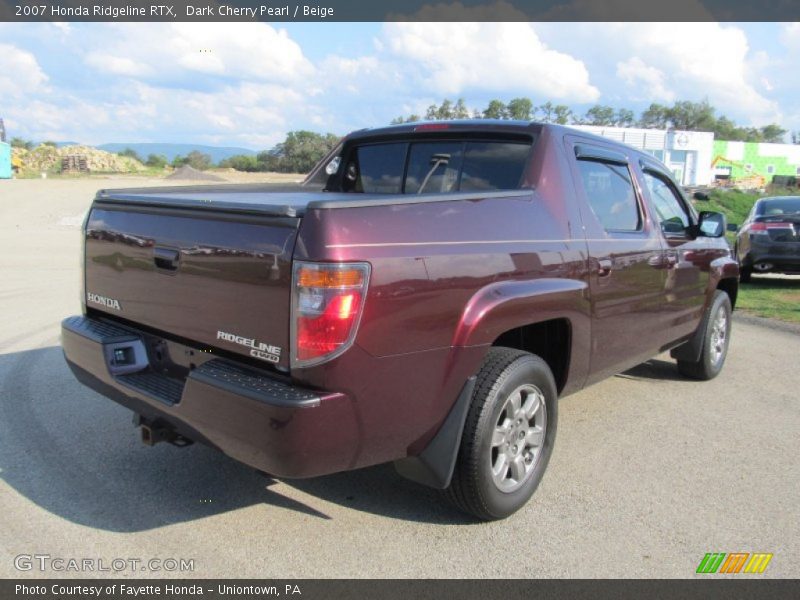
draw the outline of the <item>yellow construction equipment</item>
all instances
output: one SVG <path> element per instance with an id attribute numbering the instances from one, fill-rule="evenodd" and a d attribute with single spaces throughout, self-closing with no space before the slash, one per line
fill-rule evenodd
<path id="1" fill-rule="evenodd" d="M 756 173 L 745 176 L 734 178 L 732 176 L 727 179 L 715 179 L 716 184 L 725 187 L 736 187 L 746 189 L 751 189 L 762 188 L 766 186 L 767 182 L 765 177 Z M 729 159 L 722 155 L 716 155 L 711 163 L 711 169 L 714 170 L 719 162 L 723 162 L 740 168 L 747 171 L 747 167 L 745 163 Z"/>

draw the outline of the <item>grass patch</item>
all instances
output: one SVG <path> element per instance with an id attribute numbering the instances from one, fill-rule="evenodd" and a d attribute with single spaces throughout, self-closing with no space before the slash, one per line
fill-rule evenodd
<path id="1" fill-rule="evenodd" d="M 796 323 L 800 323 L 800 278 L 782 278 L 754 275 L 749 283 L 741 284 L 737 301 L 737 308 L 758 316 Z"/>

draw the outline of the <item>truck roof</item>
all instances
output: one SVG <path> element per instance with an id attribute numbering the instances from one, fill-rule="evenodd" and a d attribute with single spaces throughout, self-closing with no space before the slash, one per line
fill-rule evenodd
<path id="1" fill-rule="evenodd" d="M 539 132 L 542 127 L 549 126 L 535 121 L 488 119 L 462 119 L 458 120 L 446 120 L 418 121 L 382 127 L 361 129 L 351 133 L 346 138 L 350 140 L 368 137 L 377 137 L 410 133 L 450 131 L 460 133 L 478 132 L 483 133 L 495 131 L 499 133 L 509 133 L 534 134 Z"/>
<path id="2" fill-rule="evenodd" d="M 422 133 L 446 135 L 447 132 L 462 134 L 478 133 L 483 135 L 494 132 L 501 134 L 538 135 L 545 130 L 562 135 L 569 134 L 578 135 L 587 139 L 617 146 L 629 153 L 633 153 L 637 156 L 655 160 L 652 156 L 634 147 L 619 141 L 565 125 L 521 120 L 489 119 L 462 119 L 458 120 L 434 120 L 418 121 L 376 128 L 367 128 L 355 131 L 346 136 L 346 141 L 357 141 L 363 139 L 387 137 L 408 134 L 417 134 Z"/>

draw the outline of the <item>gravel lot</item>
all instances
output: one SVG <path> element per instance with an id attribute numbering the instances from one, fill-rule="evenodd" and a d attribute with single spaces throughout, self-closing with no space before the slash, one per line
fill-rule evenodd
<path id="1" fill-rule="evenodd" d="M 704 384 L 683 380 L 665 355 L 562 401 L 556 449 L 540 489 L 529 507 L 505 522 L 479 525 L 464 519 L 431 491 L 397 477 L 389 465 L 301 482 L 271 481 L 204 446 L 144 448 L 130 422 L 130 413 L 78 384 L 65 366 L 58 344 L 59 321 L 79 311 L 79 224 L 96 188 L 130 186 L 131 180 L 0 180 L 0 315 L 0 522 L 0 577 L 43 576 L 38 570 L 20 574 L 14 567 L 14 556 L 25 554 L 101 559 L 108 565 L 114 558 L 194 558 L 194 573 L 123 571 L 124 576 L 288 577 L 691 577 L 705 552 L 774 552 L 774 557 L 763 577 L 800 577 L 800 407 L 800 335 L 788 329 L 764 327 L 756 321 L 736 319 L 727 369 L 718 379 Z M 84 575 L 49 571 L 50 577 Z"/>

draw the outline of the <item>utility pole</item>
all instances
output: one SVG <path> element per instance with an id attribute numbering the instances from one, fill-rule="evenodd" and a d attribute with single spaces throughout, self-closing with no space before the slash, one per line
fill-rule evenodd
<path id="1" fill-rule="evenodd" d="M 3 120 L 4 119 L 0 118 L 0 142 L 5 142 L 6 140 L 6 132 Z"/>

